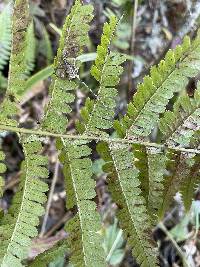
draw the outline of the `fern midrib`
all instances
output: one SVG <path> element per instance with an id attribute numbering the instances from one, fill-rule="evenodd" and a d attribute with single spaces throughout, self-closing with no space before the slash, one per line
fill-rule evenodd
<path id="1" fill-rule="evenodd" d="M 76 184 L 75 180 L 73 176 L 73 172 L 71 168 L 71 164 L 68 165 L 70 166 L 68 166 L 70 170 L 71 177 L 73 184 L 74 191 L 76 199 L 76 203 L 77 205 L 78 211 L 80 222 L 81 232 L 83 233 L 83 229 L 84 229 L 83 224 L 81 219 L 81 215 L 80 211 L 79 202 L 80 202 L 77 191 Z M 84 259 L 85 266 L 90 266 L 88 265 L 87 264 L 87 259 L 85 258 L 86 252 L 85 254 L 85 249 L 83 244 L 84 244 L 83 234 L 82 234 L 81 233 L 82 247 L 84 258 Z M 68 152 L 68 149 L 66 149 L 69 160 L 70 163 L 71 161 L 70 156 Z M 65 144 L 65 142 L 62 138 L 62 141 L 64 145 L 64 147 L 68 147 Z"/>
<path id="2" fill-rule="evenodd" d="M 131 130 L 135 125 L 135 124 L 141 115 L 144 109 L 144 108 L 151 100 L 164 84 L 169 78 L 170 80 L 171 75 L 177 70 L 177 64 L 184 61 L 188 56 L 189 51 L 186 55 L 177 62 L 176 63 L 174 66 L 173 70 L 170 72 L 169 76 L 168 76 L 164 79 L 159 87 L 156 87 L 155 85 L 156 91 L 154 91 L 152 95 L 148 98 L 146 102 L 145 101 L 141 109 L 138 113 L 138 114 L 132 123 L 132 126 L 126 131 L 126 135 L 125 138 L 129 138 L 129 131 L 131 131 Z M 193 50 L 192 48 L 190 52 L 192 52 L 196 50 L 198 46 L 196 48 L 195 46 Z"/>
<path id="3" fill-rule="evenodd" d="M 140 235 L 137 230 L 134 223 L 134 218 L 133 220 L 132 215 L 129 207 L 128 200 L 125 193 L 124 194 L 123 186 L 121 182 L 120 175 L 117 165 L 116 165 L 114 156 L 111 147 L 110 149 L 110 153 L 113 160 L 114 166 L 117 173 L 118 180 L 123 193 L 123 196 L 125 199 L 126 206 L 127 208 L 132 221 L 132 225 L 135 230 L 135 232 L 137 236 L 142 248 L 143 248 L 143 252 L 146 254 L 146 258 L 148 261 L 150 265 L 148 266 L 151 266 L 151 263 L 149 261 L 149 255 L 146 253 L 144 252 L 146 251 L 144 246 L 143 245 L 142 239 L 140 239 Z"/>
<path id="4" fill-rule="evenodd" d="M 28 178 L 28 163 L 29 161 L 27 160 L 26 164 L 25 181 L 23 193 L 23 195 L 20 208 L 17 218 L 13 232 L 12 236 L 11 237 L 10 241 L 5 254 L 3 259 L 2 264 L 4 264 L 5 257 L 9 254 L 9 249 L 11 245 L 12 241 L 13 243 L 13 239 L 15 236 L 15 234 L 17 230 L 18 225 L 20 220 L 21 214 L 22 213 L 24 204 L 26 203 L 25 198 L 27 189 L 25 188 L 27 188 Z"/>
<path id="5" fill-rule="evenodd" d="M 179 116 L 179 120 L 180 119 L 178 123 L 177 124 L 178 127 L 173 131 L 167 135 L 165 135 L 165 139 L 162 141 L 167 142 L 169 141 L 169 139 L 173 138 L 173 136 L 177 133 L 175 132 L 179 132 L 179 131 L 184 125 L 194 114 L 195 113 L 199 110 L 198 109 L 200 110 L 200 109 L 199 105 L 197 108 L 195 105 L 193 106 L 194 108 L 191 112 L 187 113 L 187 116 L 181 117 L 183 116 Z M 181 111 L 179 114 L 181 115 Z"/>
<path id="6" fill-rule="evenodd" d="M 145 147 L 145 152 L 147 160 L 147 166 L 148 170 L 147 168 L 148 178 L 148 198 L 147 207 L 149 207 L 150 200 L 151 196 L 151 188 L 153 190 L 155 189 L 151 186 L 150 175 L 150 170 L 149 159 L 148 152 L 147 152 Z M 148 209 L 149 211 L 149 208 Z"/>

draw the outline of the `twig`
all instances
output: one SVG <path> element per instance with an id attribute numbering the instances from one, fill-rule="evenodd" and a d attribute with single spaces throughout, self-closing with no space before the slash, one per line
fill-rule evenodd
<path id="1" fill-rule="evenodd" d="M 187 258 L 186 258 L 184 253 L 179 246 L 171 234 L 167 229 L 163 223 L 161 221 L 158 225 L 160 229 L 164 230 L 163 231 L 172 243 L 173 245 L 176 249 L 179 255 L 182 259 L 183 261 L 184 267 L 191 267 L 187 260 Z"/>
<path id="2" fill-rule="evenodd" d="M 138 0 L 135 0 L 134 5 L 134 9 L 132 19 L 132 30 L 131 34 L 130 51 L 130 55 L 132 56 L 134 53 L 135 38 L 137 19 Z M 128 84 L 129 92 L 132 90 L 132 84 L 133 86 L 132 80 L 133 82 L 132 76 L 133 62 L 131 59 L 129 62 L 129 75 L 128 80 L 129 80 Z"/>
<path id="3" fill-rule="evenodd" d="M 131 56 L 134 51 L 135 39 L 136 28 L 137 24 L 137 16 L 138 4 L 138 0 L 135 0 L 134 6 L 134 10 L 132 24 L 132 28 L 131 41 L 130 48 Z"/>
<path id="4" fill-rule="evenodd" d="M 21 172 L 17 173 L 17 175 L 13 178 L 15 179 L 13 179 L 6 185 L 5 186 L 4 191 L 5 191 L 12 188 L 16 185 L 19 184 L 20 180 L 20 178 L 19 178 L 22 172 Z"/>
<path id="5" fill-rule="evenodd" d="M 61 225 L 67 221 L 72 217 L 73 213 L 70 211 L 69 211 L 53 226 L 44 236 L 45 238 L 50 237 L 55 231 L 61 227 Z"/>
<path id="6" fill-rule="evenodd" d="M 50 191 L 47 204 L 46 211 L 44 218 L 43 223 L 41 228 L 40 237 L 43 237 L 46 229 L 47 220 L 49 215 L 49 212 L 51 205 L 52 200 L 55 187 L 58 175 L 59 167 L 59 160 L 57 160 L 55 166 L 54 176 L 53 177 Z"/>

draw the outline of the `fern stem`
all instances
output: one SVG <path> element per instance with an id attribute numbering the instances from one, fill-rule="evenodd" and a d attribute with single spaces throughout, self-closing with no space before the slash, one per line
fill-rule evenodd
<path id="1" fill-rule="evenodd" d="M 183 262 L 184 267 L 191 267 L 187 260 L 187 259 L 184 253 L 179 246 L 171 234 L 167 229 L 163 223 L 161 222 L 160 221 L 159 225 L 158 225 L 161 230 L 163 230 L 163 231 L 172 243 L 173 245 L 176 249 Z"/>
<path id="2" fill-rule="evenodd" d="M 34 129 L 19 128 L 17 127 L 5 125 L 0 125 L 0 131 L 6 131 L 19 133 L 26 134 L 30 135 L 30 134 L 49 137 L 61 138 L 75 140 L 87 140 L 101 142 L 99 141 L 110 143 L 134 144 L 138 144 L 143 145 L 147 147 L 152 147 L 159 148 L 164 150 L 167 149 L 171 149 L 175 151 L 200 154 L 200 150 L 199 149 L 195 149 L 179 147 L 166 146 L 165 144 L 159 144 L 151 142 L 146 142 L 133 140 L 129 139 L 113 138 L 101 136 L 91 135 L 92 134 L 88 135 L 81 134 L 83 135 L 65 134 L 53 133 L 51 132 Z"/>

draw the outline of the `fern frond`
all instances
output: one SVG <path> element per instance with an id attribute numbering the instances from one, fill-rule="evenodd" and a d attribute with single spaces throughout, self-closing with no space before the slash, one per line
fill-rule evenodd
<path id="1" fill-rule="evenodd" d="M 64 257 L 65 255 L 68 251 L 68 247 L 67 240 L 62 240 L 55 244 L 52 248 L 51 248 L 40 254 L 35 258 L 34 259 L 29 265 L 28 263 L 28 267 L 47 267 L 49 263 L 60 257 Z"/>
<path id="2" fill-rule="evenodd" d="M 163 192 L 162 201 L 159 208 L 158 213 L 159 220 L 162 220 L 167 210 L 172 202 L 175 195 L 186 181 L 188 178 L 190 174 L 191 166 L 193 161 L 194 153 L 185 153 L 187 152 L 178 153 L 171 150 L 170 149 L 167 153 L 168 163 L 167 169 L 169 173 L 166 176 L 163 184 L 164 188 Z"/>
<path id="3" fill-rule="evenodd" d="M 22 171 L 23 175 L 19 190 L 15 196 L 13 203 L 7 215 L 3 218 L 1 227 L 0 228 L 0 236 L 5 237 L 1 240 L 0 261 L 1 267 L 5 267 L 12 266 L 21 267 L 22 265 L 21 261 L 27 257 L 28 249 L 31 243 L 31 238 L 37 236 L 37 227 L 39 223 L 39 216 L 43 215 L 44 211 L 43 205 L 46 200 L 45 192 L 48 190 L 47 184 L 38 178 L 45 179 L 48 175 L 48 170 L 44 167 L 48 162 L 47 158 L 37 153 L 41 153 L 42 146 L 39 141 L 31 141 L 27 138 L 22 138 L 22 142 L 25 155 L 25 160 L 22 166 Z"/>
<path id="4" fill-rule="evenodd" d="M 71 260 L 75 267 L 84 266 L 90 267 L 93 266 L 101 267 L 105 266 L 104 260 L 104 254 L 102 246 L 102 239 L 99 232 L 101 228 L 100 217 L 96 210 L 96 205 L 93 201 L 93 199 L 96 195 L 94 188 L 95 188 L 95 182 L 92 178 L 92 163 L 89 157 L 91 153 L 91 149 L 87 145 L 87 141 L 77 141 L 71 142 L 64 140 L 57 144 L 58 149 L 62 150 L 60 157 L 61 162 L 64 164 L 64 173 L 66 181 L 66 187 L 68 199 L 67 200 L 67 208 L 72 210 L 77 204 L 77 214 L 66 224 L 66 231 L 70 233 L 69 241 L 69 245 L 72 253 Z"/>
<path id="5" fill-rule="evenodd" d="M 47 107 L 42 124 L 42 128 L 49 130 L 53 132 L 61 133 L 65 132 L 68 120 L 66 115 L 72 111 L 69 105 L 74 101 L 74 96 L 72 93 L 77 87 L 73 79 L 77 78 L 77 74 L 78 68 L 76 61 L 76 57 L 80 54 L 83 48 L 88 42 L 88 38 L 89 24 L 93 17 L 92 13 L 94 8 L 90 5 L 83 5 L 80 0 L 76 0 L 75 4 L 72 8 L 71 12 L 67 18 L 65 23 L 63 27 L 62 34 L 57 55 L 55 59 L 54 64 L 55 73 L 52 77 L 53 81 L 50 90 L 50 96 L 51 98 Z"/>
<path id="6" fill-rule="evenodd" d="M 3 70 L 4 66 L 7 64 L 10 57 L 11 43 L 11 35 L 12 37 L 11 30 L 11 23 L 12 5 L 10 4 L 8 4 L 3 10 L 1 14 L 0 15 L 0 34 L 1 32 L 0 39 L 0 70 Z"/>
<path id="7" fill-rule="evenodd" d="M 200 156 L 198 155 L 197 155 L 193 157 L 193 159 L 188 162 L 190 169 L 190 171 L 188 175 L 181 185 L 180 191 L 182 196 L 182 198 L 186 212 L 190 210 L 194 196 L 196 190 L 198 189 L 200 181 Z"/>
<path id="8" fill-rule="evenodd" d="M 97 48 L 97 57 L 94 64 L 91 69 L 91 73 L 94 78 L 99 82 L 100 88 L 99 86 L 98 96 L 95 102 L 93 103 L 90 101 L 86 102 L 86 106 L 82 109 L 81 114 L 83 119 L 83 123 L 76 124 L 80 132 L 84 131 L 88 133 L 102 134 L 101 130 L 105 130 L 111 128 L 113 124 L 114 111 L 116 104 L 115 99 L 117 95 L 117 91 L 115 87 L 119 82 L 120 78 L 119 77 L 123 70 L 123 69 L 120 65 L 126 60 L 125 56 L 118 53 L 114 53 L 109 51 L 109 47 L 114 36 L 118 21 L 114 16 L 110 18 L 110 22 L 105 24 L 103 28 L 103 34 L 101 40 L 101 44 Z"/>
<path id="9" fill-rule="evenodd" d="M 191 142 L 192 138 L 196 131 L 200 130 L 200 82 L 194 94 L 194 98 L 191 98 L 187 95 L 181 96 L 176 103 L 175 101 L 173 112 L 169 111 L 165 112 L 163 117 L 160 121 L 159 125 L 160 129 L 163 134 L 163 139 L 166 144 L 172 146 L 176 147 L 178 146 L 185 147 L 189 146 L 190 142 Z"/>
<path id="10" fill-rule="evenodd" d="M 182 45 L 175 48 L 175 50 L 169 50 L 165 57 L 165 60 L 162 60 L 157 67 L 152 67 L 150 71 L 150 76 L 146 76 L 143 81 L 143 83 L 138 86 L 137 91 L 133 98 L 133 100 L 128 106 L 127 115 L 120 121 L 115 121 L 115 128 L 120 136 L 126 137 L 132 139 L 142 139 L 148 136 L 156 125 L 159 119 L 159 115 L 165 111 L 166 106 L 175 93 L 185 89 L 188 82 L 188 78 L 197 75 L 199 71 L 200 59 L 200 36 L 198 35 L 191 45 L 189 37 L 185 37 Z"/>
<path id="11" fill-rule="evenodd" d="M 25 24 L 26 20 L 26 15 L 25 18 L 25 22 L 15 26 L 15 23 L 19 23 L 23 16 L 25 11 L 27 15 L 27 10 L 23 11 L 23 8 L 21 14 L 19 14 L 18 7 L 22 6 L 19 1 L 16 1 L 13 16 L 13 24 L 12 28 L 13 32 L 12 51 L 11 62 L 9 68 L 10 68 L 9 72 L 8 85 L 7 96 L 3 101 L 0 106 L 0 120 L 2 125 L 12 126 L 16 126 L 17 124 L 15 117 L 18 111 L 18 109 L 11 96 L 10 95 L 12 90 L 11 89 L 13 85 L 19 83 L 19 77 L 17 81 L 15 79 L 15 71 L 20 69 L 20 65 L 17 64 L 22 60 L 18 58 L 18 62 L 16 59 L 17 52 L 22 46 L 22 44 L 19 45 L 14 42 L 21 41 L 19 32 Z M 1 32 L 0 41 L 0 71 L 3 67 L 7 62 L 10 56 L 11 42 L 11 20 L 12 6 L 13 5 L 9 4 L 0 15 L 0 28 Z M 1 150 L 0 155 L 0 171 L 1 175 L 2 175 L 6 168 L 3 162 L 5 156 Z M 0 196 L 4 195 L 3 194 L 3 190 L 4 182 L 3 178 L 4 177 L 0 176 Z M 26 10 L 26 5 L 25 8 Z M 23 37 L 22 40 L 23 42 Z"/>
<path id="12" fill-rule="evenodd" d="M 26 72 L 25 52 L 26 50 L 27 45 L 26 38 L 26 29 L 28 28 L 29 22 L 29 7 L 28 0 L 17 0 L 15 1 L 14 10 L 12 24 L 12 44 L 10 61 L 9 70 L 8 85 L 7 94 L 9 95 L 13 95 L 16 99 L 20 99 L 21 94 L 22 94 L 25 87 L 24 73 Z"/>
<path id="13" fill-rule="evenodd" d="M 13 126 L 17 125 L 16 119 L 16 115 L 18 112 L 18 108 L 15 102 L 16 102 L 20 92 L 24 90 L 25 82 L 23 78 L 23 74 L 25 71 L 25 66 L 23 58 L 24 58 L 24 52 L 26 47 L 25 43 L 26 35 L 26 29 L 28 25 L 29 20 L 28 7 L 28 0 L 16 0 L 15 2 L 13 15 L 12 28 L 12 45 L 10 62 L 9 67 L 8 86 L 5 99 L 3 101 L 0 106 L 0 120 L 2 125 Z"/>
<path id="14" fill-rule="evenodd" d="M 147 209 L 150 217 L 152 218 L 152 222 L 155 223 L 157 219 L 157 215 L 162 199 L 164 187 L 163 188 L 164 176 L 166 173 L 166 158 L 165 153 L 158 148 L 150 148 L 138 145 L 134 145 L 133 147 L 135 159 L 135 164 L 136 168 L 140 171 L 139 175 L 139 179 L 141 184 L 142 194 L 146 200 Z"/>
<path id="15" fill-rule="evenodd" d="M 141 267 L 157 266 L 156 252 L 154 250 L 152 246 L 152 241 L 150 241 L 150 220 L 145 205 L 145 199 L 141 195 L 140 182 L 138 178 L 138 171 L 133 163 L 134 161 L 133 153 L 129 151 L 128 145 L 118 145 L 113 143 L 109 146 L 105 143 L 100 143 L 98 146 L 98 151 L 106 162 L 105 170 L 108 174 L 108 186 L 109 190 L 112 194 L 113 200 L 117 203 L 118 207 L 117 215 L 119 219 L 120 224 L 126 235 L 130 246 L 133 247 L 133 254 Z"/>

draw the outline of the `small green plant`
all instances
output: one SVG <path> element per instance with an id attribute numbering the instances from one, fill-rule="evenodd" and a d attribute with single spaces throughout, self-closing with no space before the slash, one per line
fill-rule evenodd
<path id="1" fill-rule="evenodd" d="M 54 61 L 54 71 L 51 77 L 52 81 L 49 93 L 50 99 L 45 109 L 43 118 L 35 129 L 22 128 L 17 120 L 18 106 L 27 87 L 24 76 L 27 72 L 27 63 L 32 68 L 34 58 L 30 57 L 30 63 L 25 61 L 29 36 L 32 29 L 27 0 L 15 0 L 12 28 L 12 43 L 7 92 L 0 108 L 0 129 L 17 133 L 25 155 L 19 189 L 8 212 L 0 221 L 0 267 L 46 266 L 67 252 L 73 265 L 79 267 L 100 267 L 107 266 L 108 259 L 103 247 L 103 237 L 101 233 L 101 219 L 94 201 L 95 195 L 95 182 L 93 178 L 90 142 L 97 143 L 96 149 L 105 163 L 103 168 L 107 176 L 108 188 L 118 207 L 117 214 L 120 226 L 137 262 L 143 267 L 158 267 L 157 251 L 151 233 L 152 228 L 162 220 L 176 192 L 180 189 L 187 211 L 191 205 L 194 191 L 199 181 L 199 171 L 200 87 L 199 83 L 193 97 L 187 96 L 185 89 L 189 79 L 200 72 L 200 34 L 191 42 L 189 37 L 185 37 L 182 44 L 167 53 L 164 60 L 151 68 L 150 75 L 145 77 L 143 83 L 138 85 L 137 91 L 127 108 L 127 114 L 114 122 L 117 92 L 116 88 L 123 70 L 122 64 L 126 61 L 126 56 L 110 50 L 118 24 L 117 18 L 113 16 L 104 24 L 101 42 L 97 48 L 97 57 L 91 69 L 91 74 L 98 84 L 98 93 L 95 100 L 87 99 L 76 124 L 77 134 L 67 134 L 68 117 L 71 112 L 71 105 L 75 100 L 76 90 L 80 84 L 79 71 L 81 63 L 78 59 L 88 41 L 89 24 L 93 17 L 93 7 L 76 0 L 64 24 L 57 54 Z M 67 209 L 77 210 L 75 215 L 64 227 L 70 236 L 53 248 L 40 255 L 32 263 L 25 263 L 32 238 L 37 236 L 37 228 L 40 216 L 44 214 L 43 206 L 46 201 L 48 171 L 46 167 L 48 160 L 42 153 L 44 137 L 56 137 L 59 158 L 63 165 L 67 197 Z M 180 93 L 172 111 L 166 109 L 172 98 Z M 0 173 L 5 172 L 4 153 L 0 152 Z M 157 142 L 151 143 L 151 132 L 156 128 L 159 132 Z M 114 136 L 109 134 L 110 130 L 116 131 Z M 3 193 L 3 177 L 0 182 Z"/>

